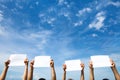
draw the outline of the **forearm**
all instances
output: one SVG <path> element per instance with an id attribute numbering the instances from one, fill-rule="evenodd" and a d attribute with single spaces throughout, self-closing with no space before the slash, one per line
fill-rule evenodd
<path id="1" fill-rule="evenodd" d="M 111 68 L 114 74 L 116 80 L 120 80 L 120 76 L 116 68 L 117 67 L 113 67 Z"/>
<path id="2" fill-rule="evenodd" d="M 33 80 L 33 68 L 34 70 L 33 66 L 31 69 L 30 67 L 30 71 L 28 75 L 28 80 Z"/>
<path id="3" fill-rule="evenodd" d="M 90 69 L 90 80 L 94 80 L 94 69 Z"/>
<path id="4" fill-rule="evenodd" d="M 5 80 L 7 72 L 9 67 L 5 67 L 0 77 L 0 80 Z"/>
<path id="5" fill-rule="evenodd" d="M 81 70 L 81 73 L 80 80 L 84 80 L 84 70 Z"/>
<path id="6" fill-rule="evenodd" d="M 54 67 L 52 67 L 51 69 L 52 75 L 51 73 L 52 79 L 52 80 L 56 80 L 56 75 Z"/>
<path id="7" fill-rule="evenodd" d="M 66 80 L 66 72 L 65 70 L 63 75 L 62 80 Z"/>
<path id="8" fill-rule="evenodd" d="M 23 80 L 27 80 L 28 70 L 28 66 L 26 66 L 25 69 L 23 77 Z"/>

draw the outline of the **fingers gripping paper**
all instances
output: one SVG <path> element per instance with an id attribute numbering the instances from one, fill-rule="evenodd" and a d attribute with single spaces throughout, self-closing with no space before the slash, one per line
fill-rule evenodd
<path id="1" fill-rule="evenodd" d="M 67 67 L 66 71 L 72 71 L 81 70 L 82 69 L 80 65 L 81 63 L 81 61 L 79 60 L 67 60 L 69 61 L 65 61 L 65 63 Z"/>
<path id="2" fill-rule="evenodd" d="M 14 54 L 10 55 L 10 59 L 9 57 L 10 61 L 10 65 L 8 66 L 24 66 L 25 65 L 24 62 L 25 58 L 27 58 L 27 55 L 25 54 Z"/>
<path id="3" fill-rule="evenodd" d="M 50 67 L 50 63 L 51 57 L 49 56 L 36 56 L 35 59 L 34 67 Z"/>
<path id="4" fill-rule="evenodd" d="M 111 66 L 111 65 L 110 61 L 109 56 L 105 55 L 100 55 L 98 56 L 91 56 L 91 59 L 93 63 L 93 67 L 107 67 Z"/>

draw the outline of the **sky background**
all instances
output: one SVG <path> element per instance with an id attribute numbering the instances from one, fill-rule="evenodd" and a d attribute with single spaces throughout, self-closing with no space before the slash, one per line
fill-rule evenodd
<path id="1" fill-rule="evenodd" d="M 31 61 L 35 56 L 44 55 L 50 56 L 54 59 L 57 78 L 57 80 L 61 80 L 63 72 L 62 67 L 63 64 L 65 60 L 78 59 L 80 59 L 85 65 L 85 80 L 89 80 L 89 72 L 88 63 L 90 59 L 90 56 L 95 55 L 108 55 L 115 61 L 117 68 L 120 74 L 120 1 L 118 0 L 0 0 L 0 74 L 2 71 L 4 66 L 4 62 L 9 58 L 10 54 L 18 53 L 21 54 L 27 54 L 29 60 Z M 6 80 L 21 80 L 23 75 L 24 67 L 10 67 L 8 73 L 6 77 Z M 108 67 L 106 68 L 96 68 L 95 71 L 95 79 L 97 80 L 101 80 L 101 79 L 106 77 L 110 79 L 111 80 L 115 80 L 112 72 L 110 68 Z M 36 80 L 41 77 L 45 77 L 48 80 L 52 79 L 51 78 L 50 72 L 50 68 L 36 68 L 34 71 L 34 80 Z M 79 80 L 80 75 L 80 71 L 75 71 L 73 72 L 67 72 L 67 78 L 70 77 L 74 79 L 75 80 Z"/>

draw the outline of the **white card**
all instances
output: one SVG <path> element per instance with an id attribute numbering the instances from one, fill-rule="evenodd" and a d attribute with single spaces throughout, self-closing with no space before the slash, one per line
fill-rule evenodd
<path id="1" fill-rule="evenodd" d="M 80 65 L 81 63 L 81 61 L 79 60 L 69 60 L 65 61 L 65 63 L 67 68 L 66 71 L 74 71 L 81 70 L 82 69 Z"/>
<path id="2" fill-rule="evenodd" d="M 36 56 L 35 59 L 34 67 L 50 67 L 50 63 L 51 57 L 49 56 Z"/>
<path id="3" fill-rule="evenodd" d="M 105 55 L 98 55 L 96 56 L 91 56 L 91 59 L 93 63 L 93 67 L 95 68 L 96 67 L 110 67 L 111 65 L 109 56 Z"/>
<path id="4" fill-rule="evenodd" d="M 10 62 L 9 66 L 24 66 L 24 64 L 25 66 L 24 61 L 27 57 L 27 55 L 25 54 L 12 54 L 12 56 L 11 54 L 9 58 Z"/>

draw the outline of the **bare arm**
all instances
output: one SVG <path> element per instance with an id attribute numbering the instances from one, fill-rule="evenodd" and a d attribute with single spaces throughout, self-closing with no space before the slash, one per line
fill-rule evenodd
<path id="1" fill-rule="evenodd" d="M 28 80 L 33 80 L 33 72 L 34 66 L 33 68 L 34 62 L 34 60 L 30 62 L 30 70 L 28 74 Z"/>
<path id="2" fill-rule="evenodd" d="M 84 80 L 84 64 L 82 63 L 80 64 L 82 69 L 81 72 L 80 80 Z"/>
<path id="3" fill-rule="evenodd" d="M 26 59 L 24 60 L 25 66 L 24 75 L 23 76 L 23 80 L 27 80 L 28 70 L 28 61 L 29 63 L 28 59 Z"/>
<path id="4" fill-rule="evenodd" d="M 63 71 L 64 71 L 62 78 L 62 80 L 66 80 L 66 65 L 64 63 L 63 67 Z"/>
<path id="5" fill-rule="evenodd" d="M 90 61 L 89 65 L 90 73 L 90 80 L 94 80 L 94 70 L 92 62 Z"/>
<path id="6" fill-rule="evenodd" d="M 116 80 L 120 80 L 120 77 L 115 65 L 114 61 L 111 59 L 110 61 L 112 66 L 111 67 L 112 70 L 114 74 Z"/>
<path id="7" fill-rule="evenodd" d="M 10 60 L 8 60 L 5 62 L 5 66 L 3 71 L 0 77 L 0 80 L 5 80 L 6 76 L 9 66 L 8 66 L 10 62 Z"/>
<path id="8" fill-rule="evenodd" d="M 51 70 L 51 74 L 52 80 L 56 80 L 56 74 L 54 66 L 54 61 L 52 59 L 50 62 Z"/>

